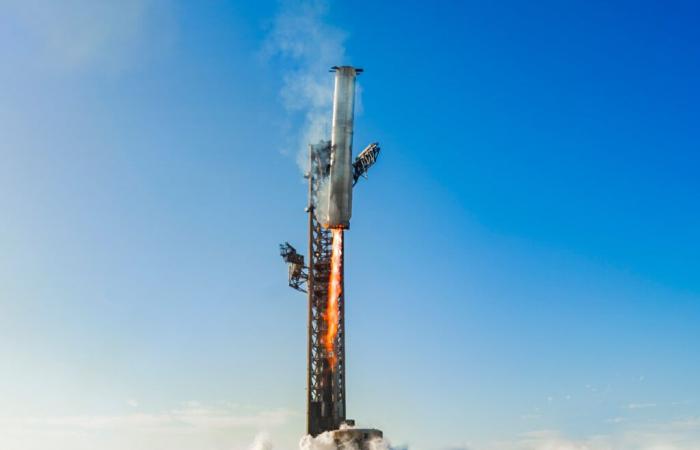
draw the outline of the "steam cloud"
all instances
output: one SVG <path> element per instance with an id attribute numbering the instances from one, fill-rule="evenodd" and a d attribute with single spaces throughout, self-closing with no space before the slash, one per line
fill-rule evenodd
<path id="1" fill-rule="evenodd" d="M 299 450 L 363 450 L 355 443 L 350 441 L 342 442 L 338 445 L 334 440 L 330 432 L 326 432 L 314 437 L 307 435 L 302 437 L 299 443 Z M 273 445 L 268 434 L 264 433 L 260 433 L 255 437 L 253 442 L 248 450 L 273 450 Z M 380 438 L 376 438 L 368 442 L 365 450 L 392 450 L 388 441 Z"/>
<path id="2" fill-rule="evenodd" d="M 249 450 L 272 450 L 273 446 L 271 441 L 269 435 L 265 433 L 261 433 L 256 436 L 252 444 L 249 448 Z"/>
<path id="3" fill-rule="evenodd" d="M 297 3 L 287 3 L 274 19 L 272 28 L 264 47 L 264 53 L 268 56 L 278 56 L 285 65 L 283 84 L 281 96 L 287 111 L 304 114 L 304 125 L 297 138 L 297 163 L 303 172 L 308 171 L 308 144 L 315 144 L 322 140 L 328 140 L 330 136 L 333 87 L 333 78 L 328 72 L 330 67 L 344 63 L 346 55 L 344 44 L 347 33 L 324 22 L 328 7 L 325 2 L 316 0 Z"/>
<path id="4" fill-rule="evenodd" d="M 309 435 L 303 437 L 300 442 L 299 446 L 300 450 L 362 450 L 354 442 L 341 442 L 339 446 L 335 443 L 333 438 L 329 432 L 326 432 L 319 435 L 315 438 Z M 380 438 L 377 438 L 369 441 L 367 450 L 391 450 L 388 441 Z"/>

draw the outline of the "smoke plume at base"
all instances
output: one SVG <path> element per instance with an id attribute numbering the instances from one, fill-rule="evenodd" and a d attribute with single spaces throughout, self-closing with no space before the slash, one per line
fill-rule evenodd
<path id="1" fill-rule="evenodd" d="M 380 438 L 376 438 L 369 441 L 366 449 L 362 449 L 355 442 L 349 441 L 336 443 L 331 432 L 325 432 L 315 437 L 307 435 L 300 440 L 299 447 L 300 450 L 382 450 L 391 450 L 390 444 L 387 440 Z"/>

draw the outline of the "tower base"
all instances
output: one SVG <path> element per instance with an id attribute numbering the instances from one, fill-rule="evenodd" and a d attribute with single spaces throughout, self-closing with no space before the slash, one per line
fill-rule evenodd
<path id="1" fill-rule="evenodd" d="M 339 450 L 371 450 L 378 447 L 371 446 L 372 443 L 383 438 L 383 431 L 376 429 L 367 429 L 347 427 L 331 431 L 330 433 Z"/>

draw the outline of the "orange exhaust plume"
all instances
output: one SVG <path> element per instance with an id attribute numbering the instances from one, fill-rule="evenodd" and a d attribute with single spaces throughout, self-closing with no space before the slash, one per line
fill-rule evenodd
<path id="1" fill-rule="evenodd" d="M 328 299 L 325 316 L 327 327 L 324 343 L 328 360 L 331 370 L 335 370 L 337 362 L 337 356 L 335 350 L 335 345 L 339 324 L 339 300 L 342 293 L 343 229 L 332 229 L 332 241 L 331 268 L 329 280 L 328 295 Z"/>

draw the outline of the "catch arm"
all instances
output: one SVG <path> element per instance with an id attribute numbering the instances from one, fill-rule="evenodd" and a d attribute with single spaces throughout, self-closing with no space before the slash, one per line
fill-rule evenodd
<path id="1" fill-rule="evenodd" d="M 296 249 L 292 245 L 287 242 L 280 244 L 280 254 L 289 267 L 289 273 L 288 277 L 289 281 L 289 286 L 301 292 L 307 292 L 304 286 L 307 284 L 308 278 L 308 267 L 305 266 L 304 257 L 303 255 L 297 253 Z"/>
<path id="2" fill-rule="evenodd" d="M 380 151 L 379 143 L 375 142 L 367 146 L 355 159 L 353 163 L 353 186 L 355 185 L 361 176 L 367 178 L 367 172 L 371 166 L 375 164 Z"/>

